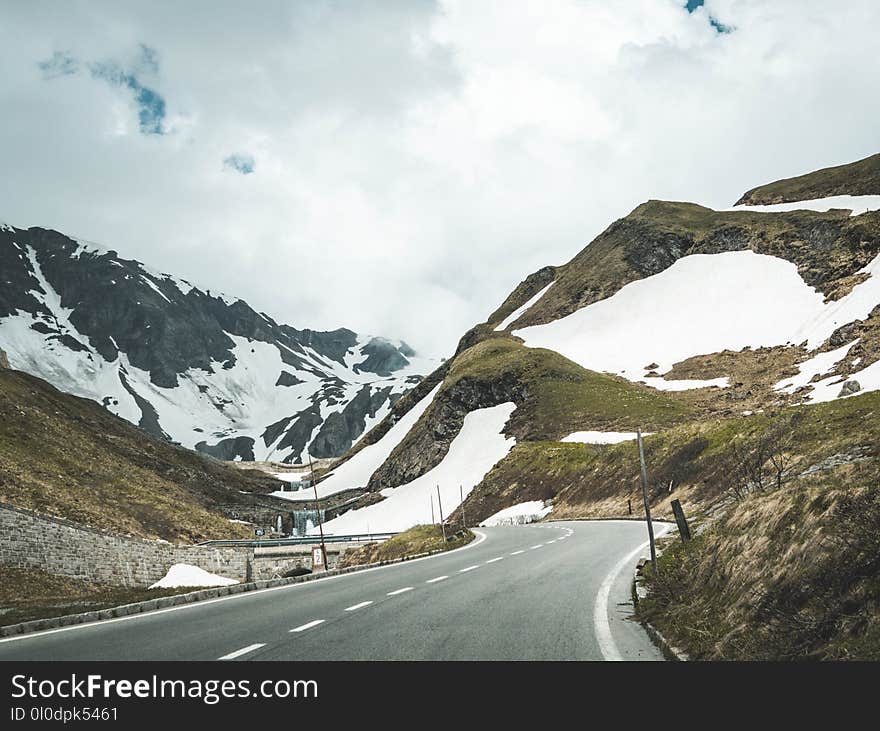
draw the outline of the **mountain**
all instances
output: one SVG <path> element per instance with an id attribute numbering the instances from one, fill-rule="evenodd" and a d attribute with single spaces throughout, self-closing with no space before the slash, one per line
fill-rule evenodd
<path id="1" fill-rule="evenodd" d="M 307 448 L 314 458 L 341 456 L 436 364 L 418 356 L 404 343 L 377 337 L 363 337 L 345 328 L 329 332 L 294 329 L 252 309 L 245 301 L 200 288 L 172 275 L 158 273 L 139 263 L 49 229 L 0 226 L 0 346 L 6 351 L 11 367 L 39 376 L 65 392 L 89 398 L 154 435 L 221 459 L 303 462 Z"/>
<path id="2" fill-rule="evenodd" d="M 325 495 L 355 485 L 375 497 L 373 504 L 331 520 L 328 530 L 397 529 L 425 519 L 438 484 L 445 516 L 462 503 L 469 520 L 482 520 L 511 505 L 541 500 L 553 506 L 549 517 L 626 516 L 639 504 L 639 471 L 632 444 L 637 427 L 652 434 L 645 440 L 652 468 L 652 503 L 667 516 L 670 499 L 679 498 L 693 510 L 702 510 L 728 498 L 736 480 L 734 448 L 786 427 L 787 456 L 805 470 L 841 454 L 841 465 L 866 456 L 876 461 L 877 445 L 860 419 L 874 412 L 880 378 L 880 155 L 866 160 L 755 188 L 731 208 L 715 210 L 689 202 L 648 201 L 610 226 L 566 264 L 547 266 L 525 278 L 488 319 L 465 333 L 453 358 L 392 409 L 391 414 L 330 470 L 319 487 Z M 822 441 L 816 423 L 836 433 Z M 481 445 L 475 455 L 467 443 Z"/>

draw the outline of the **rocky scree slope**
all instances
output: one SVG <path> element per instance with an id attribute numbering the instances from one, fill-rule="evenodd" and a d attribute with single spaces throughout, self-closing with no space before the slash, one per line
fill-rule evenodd
<path id="1" fill-rule="evenodd" d="M 343 455 L 365 431 L 384 417 L 396 400 L 438 364 L 418 357 L 406 344 L 379 337 L 364 338 L 347 329 L 319 332 L 278 323 L 241 300 L 199 288 L 179 278 L 155 272 L 137 262 L 51 230 L 3 225 L 0 229 L 0 339 L 12 367 L 39 376 L 64 391 L 89 398 L 154 435 L 222 459 L 265 460 L 302 463 L 307 449 L 317 458 Z"/>

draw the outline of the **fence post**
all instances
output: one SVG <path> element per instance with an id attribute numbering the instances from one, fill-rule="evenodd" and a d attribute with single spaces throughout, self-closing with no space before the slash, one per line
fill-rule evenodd
<path id="1" fill-rule="evenodd" d="M 671 500 L 671 505 L 682 540 L 686 542 L 691 540 L 692 538 L 688 523 L 685 516 L 681 505 L 678 499 Z"/>

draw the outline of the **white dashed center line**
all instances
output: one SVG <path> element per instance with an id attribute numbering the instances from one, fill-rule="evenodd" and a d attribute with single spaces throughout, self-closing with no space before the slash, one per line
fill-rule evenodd
<path id="1" fill-rule="evenodd" d="M 432 584 L 446 579 L 449 577 L 447 575 L 443 575 L 426 581 L 426 583 Z"/>
<path id="2" fill-rule="evenodd" d="M 414 588 L 412 587 L 406 587 L 393 591 L 387 593 L 387 596 L 393 596 L 401 594 L 405 592 L 410 591 Z"/>
<path id="3" fill-rule="evenodd" d="M 459 573 L 463 573 L 471 571 L 480 567 L 477 565 L 473 565 L 459 570 Z"/>
<path id="4" fill-rule="evenodd" d="M 543 546 L 545 544 L 538 544 L 531 547 L 530 550 L 534 550 L 539 548 Z"/>
<path id="5" fill-rule="evenodd" d="M 348 607 L 344 610 L 348 612 L 357 610 L 370 605 L 374 602 L 370 600 L 371 601 L 365 601 L 352 606 Z"/>
<path id="6" fill-rule="evenodd" d="M 546 544 L 546 545 L 550 545 L 556 542 L 556 539 L 545 542 L 547 543 Z"/>
<path id="7" fill-rule="evenodd" d="M 512 556 L 521 554 L 525 552 L 524 550 L 519 550 L 512 552 L 510 555 Z"/>
<path id="8" fill-rule="evenodd" d="M 319 625 L 326 620 L 321 619 L 317 619 L 305 624 L 298 627 L 290 630 L 290 632 L 296 633 L 304 631 Z"/>
<path id="9" fill-rule="evenodd" d="M 265 643 L 256 643 L 243 648 L 218 658 L 220 660 L 231 660 L 256 650 L 265 646 Z"/>
<path id="10" fill-rule="evenodd" d="M 488 560 L 484 563 L 489 564 L 505 559 L 504 558 L 504 556 L 500 556 L 495 558 Z"/>

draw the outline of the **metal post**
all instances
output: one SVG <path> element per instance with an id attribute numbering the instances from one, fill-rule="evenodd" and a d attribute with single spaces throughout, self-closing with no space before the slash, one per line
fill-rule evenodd
<path id="1" fill-rule="evenodd" d="M 435 516 L 433 502 L 433 497 L 429 495 L 429 498 L 431 506 L 431 525 L 436 525 Z"/>
<path id="2" fill-rule="evenodd" d="M 310 475 L 315 497 L 315 502 L 316 516 L 318 521 L 321 543 L 321 547 L 324 570 L 327 571 L 327 556 L 324 538 L 322 521 L 319 504 L 319 500 L 317 490 L 317 483 L 315 479 L 310 453 L 307 446 L 306 450 L 309 463 Z"/>
<path id="3" fill-rule="evenodd" d="M 445 543 L 446 540 L 445 525 L 443 517 L 442 508 L 442 503 L 440 495 L 439 485 L 436 486 L 438 498 L 438 507 L 443 538 Z"/>
<path id="4" fill-rule="evenodd" d="M 462 525 L 463 529 L 466 529 L 466 523 L 464 503 L 463 492 L 463 487 L 464 486 L 460 485 L 460 502 L 462 514 Z"/>
<path id="5" fill-rule="evenodd" d="M 655 542 L 650 510 L 648 495 L 647 475 L 642 436 L 640 428 L 637 431 L 637 437 L 640 465 L 642 489 L 645 513 L 649 538 L 652 570 L 653 575 L 656 577 L 658 573 L 656 558 Z"/>

